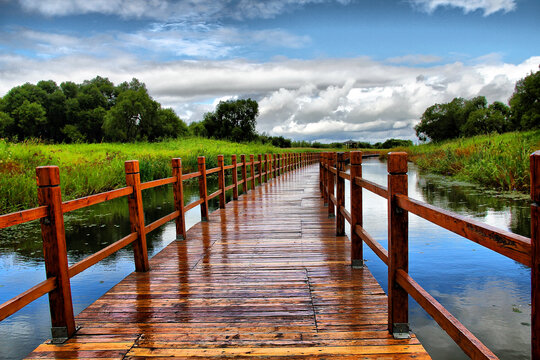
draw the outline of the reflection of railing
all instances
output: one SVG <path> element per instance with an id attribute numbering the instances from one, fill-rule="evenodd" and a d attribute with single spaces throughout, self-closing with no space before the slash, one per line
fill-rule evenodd
<path id="1" fill-rule="evenodd" d="M 282 174 L 318 160 L 313 153 L 287 153 L 258 155 L 257 162 L 251 154 L 250 161 L 246 161 L 245 155 L 241 155 L 241 162 L 238 164 L 236 155 L 232 155 L 231 165 L 225 165 L 223 154 L 218 156 L 218 167 L 206 170 L 205 157 L 198 157 L 198 172 L 182 174 L 182 164 L 179 158 L 172 159 L 172 177 L 141 183 L 139 169 L 139 162 L 135 160 L 125 162 L 126 187 L 78 199 L 62 202 L 60 184 L 59 168 L 55 166 L 45 166 L 36 168 L 37 178 L 39 207 L 0 216 L 0 229 L 40 219 L 47 279 L 35 286 L 0 305 L 0 321 L 13 314 L 38 298 L 48 293 L 51 316 L 53 341 L 62 342 L 76 332 L 69 279 L 133 242 L 134 259 L 136 271 L 143 272 L 149 270 L 149 266 L 145 235 L 171 220 L 176 220 L 177 240 L 186 239 L 185 213 L 200 204 L 202 221 L 208 219 L 208 200 L 219 196 L 219 208 L 225 208 L 227 191 L 232 189 L 232 200 L 238 200 L 238 186 L 242 185 L 243 193 L 247 192 L 247 186 L 249 181 L 253 190 L 257 181 L 259 185 Z M 127 195 L 129 208 L 130 234 L 73 265 L 68 266 L 63 214 Z M 168 184 L 173 184 L 175 211 L 147 225 L 145 224 L 141 191 Z M 200 199 L 184 206 L 183 181 L 198 177 Z M 218 174 L 218 191 L 208 195 L 206 176 L 214 173 Z M 232 184 L 226 187 L 225 174 L 226 170 L 232 170 Z M 238 168 L 241 168 L 241 180 L 238 179 Z M 251 175 L 246 177 L 249 166 Z"/>
<path id="2" fill-rule="evenodd" d="M 497 357 L 408 274 L 408 211 L 527 266 L 531 266 L 532 298 L 531 328 L 532 332 L 532 359 L 540 359 L 540 340 L 537 336 L 540 325 L 540 248 L 537 243 L 540 239 L 540 150 L 531 156 L 531 191 L 533 203 L 531 209 L 532 239 L 511 233 L 415 200 L 408 197 L 407 180 L 407 153 L 390 153 L 388 157 L 388 187 L 386 188 L 362 178 L 362 152 L 338 153 L 321 153 L 320 186 L 324 202 L 328 204 L 328 213 L 330 217 L 336 216 L 336 235 L 345 235 L 345 219 L 351 224 L 351 264 L 355 267 L 363 267 L 362 242 L 366 243 L 388 267 L 388 329 L 396 337 L 407 337 L 409 333 L 408 314 L 408 295 L 412 296 L 418 303 L 450 336 L 463 350 L 472 359 L 496 359 Z M 366 232 L 362 223 L 362 188 L 388 199 L 388 251 Z M 350 212 L 345 209 L 345 179 L 350 181 Z M 345 172 L 345 164 L 350 161 L 350 174 Z"/>

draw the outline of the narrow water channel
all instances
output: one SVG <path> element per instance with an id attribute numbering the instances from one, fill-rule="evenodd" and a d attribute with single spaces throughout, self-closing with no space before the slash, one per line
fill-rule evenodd
<path id="1" fill-rule="evenodd" d="M 530 350 L 530 269 L 410 214 L 410 272 L 414 278 L 502 359 L 528 359 Z M 498 227 L 530 237 L 530 211 L 527 197 L 485 191 L 469 184 L 451 182 L 439 176 L 421 174 L 410 163 L 409 180 L 409 196 L 469 216 Z M 39 221 L 0 231 L 0 304 L 45 279 Z M 126 199 L 117 199 L 109 202 L 65 214 L 66 234 L 70 264 L 74 263 L 128 234 L 129 223 Z M 0 359 L 21 359 L 50 336 L 50 323 L 47 297 L 45 296 L 0 323 Z M 72 288 L 75 313 L 80 312 L 134 270 L 131 247 L 122 250 L 73 278 Z M 410 304 L 410 320 L 413 330 L 434 359 L 467 359 L 461 351 L 427 314 L 411 299 Z M 364 224 L 369 233 L 387 247 L 386 201 L 364 190 Z M 173 211 L 172 192 L 168 186 L 144 191 L 145 216 L 147 224 Z M 149 256 L 153 256 L 175 238 L 174 223 L 170 223 L 148 235 Z M 386 164 L 376 159 L 364 160 L 363 173 L 365 178 L 386 186 Z M 364 245 L 366 264 L 386 291 L 387 287 L 387 267 Z M 186 204 L 198 198 L 197 184 L 185 186 Z M 201 212 L 196 208 L 185 214 L 188 227 L 199 221 Z M 210 179 L 209 193 L 216 190 L 217 182 Z M 211 210 L 216 208 L 218 202 L 211 202 Z"/>

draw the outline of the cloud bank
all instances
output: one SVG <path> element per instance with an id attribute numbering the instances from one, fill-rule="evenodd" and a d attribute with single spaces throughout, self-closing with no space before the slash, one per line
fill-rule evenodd
<path id="1" fill-rule="evenodd" d="M 165 21 L 187 19 L 219 19 L 228 18 L 237 19 L 272 18 L 282 13 L 296 9 L 310 4 L 327 3 L 348 4 L 351 0 L 267 0 L 263 1 L 251 0 L 149 0 L 18 0 L 21 7 L 27 11 L 39 13 L 48 16 L 62 16 L 88 14 L 118 15 L 124 18 L 151 19 Z"/>
<path id="2" fill-rule="evenodd" d="M 80 82 L 98 75 L 108 77 L 116 83 L 136 78 L 146 83 L 151 95 L 165 106 L 173 108 L 185 121 L 200 121 L 205 111 L 212 111 L 220 99 L 251 97 L 259 102 L 260 108 L 257 130 L 269 134 L 301 139 L 325 141 L 354 139 L 376 142 L 392 137 L 415 139 L 413 128 L 426 108 L 434 103 L 446 102 L 457 96 L 469 98 L 478 95 L 486 95 L 489 102 L 497 100 L 506 102 L 513 91 L 515 82 L 538 68 L 540 57 L 533 57 L 520 64 L 506 64 L 489 57 L 490 61 L 467 64 L 459 62 L 434 66 L 407 66 L 386 61 L 376 61 L 367 57 L 334 59 L 298 60 L 285 59 L 262 63 L 239 60 L 191 60 L 163 62 L 141 61 L 133 55 L 118 53 L 112 62 L 87 55 L 75 54 L 47 59 L 31 59 L 15 55 L 0 55 L 0 95 L 4 94 L 12 87 L 26 81 L 34 83 L 43 79 L 52 79 L 59 83 L 68 80 Z M 419 55 L 419 61 L 414 61 L 410 56 L 407 61 L 416 64 L 425 62 L 426 56 Z"/>
<path id="3" fill-rule="evenodd" d="M 479 10 L 483 11 L 484 17 L 501 11 L 505 13 L 512 11 L 516 9 L 516 0 L 410 0 L 412 4 L 429 13 L 433 12 L 440 7 L 444 8 L 448 7 L 452 8 L 460 8 L 466 13 L 474 12 Z"/>

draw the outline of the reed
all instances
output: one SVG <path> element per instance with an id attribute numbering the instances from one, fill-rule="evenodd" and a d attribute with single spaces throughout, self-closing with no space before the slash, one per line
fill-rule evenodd
<path id="1" fill-rule="evenodd" d="M 77 198 L 125 186 L 124 161 L 136 159 L 140 161 L 141 177 L 142 182 L 171 176 L 171 158 L 181 157 L 185 173 L 197 170 L 197 156 L 206 156 L 206 163 L 208 168 L 216 167 L 218 154 L 224 154 L 226 166 L 231 163 L 231 154 L 256 154 L 293 152 L 299 149 L 282 149 L 258 143 L 238 143 L 200 138 L 187 138 L 189 139 L 172 140 L 156 143 L 132 143 L 128 144 L 112 143 L 90 144 L 68 144 L 48 145 L 33 141 L 27 141 L 20 143 L 11 143 L 0 139 L 0 214 L 37 206 L 35 171 L 36 166 L 55 165 L 60 167 L 62 194 L 64 200 Z"/>
<path id="2" fill-rule="evenodd" d="M 463 138 L 436 144 L 425 144 L 393 150 L 403 150 L 409 154 L 409 159 L 417 164 L 421 169 L 454 177 L 458 179 L 475 183 L 492 188 L 506 190 L 527 192 L 530 188 L 529 157 L 531 153 L 540 148 L 540 131 L 532 131 L 528 132 L 517 132 L 479 136 L 468 138 Z"/>

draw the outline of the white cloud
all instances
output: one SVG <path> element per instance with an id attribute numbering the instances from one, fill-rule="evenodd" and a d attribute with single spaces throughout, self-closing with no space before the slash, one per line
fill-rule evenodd
<path id="1" fill-rule="evenodd" d="M 257 130 L 298 139 L 323 140 L 346 140 L 350 138 L 376 142 L 392 137 L 415 139 L 413 127 L 427 107 L 435 103 L 446 102 L 457 96 L 468 98 L 478 95 L 486 95 L 489 102 L 497 100 L 506 102 L 513 91 L 515 82 L 538 68 L 540 57 L 533 57 L 518 65 L 490 61 L 484 64 L 474 60 L 473 64 L 455 63 L 427 67 L 394 65 L 365 58 L 341 59 L 285 60 L 263 63 L 240 60 L 172 61 L 168 63 L 148 61 L 142 62 L 134 56 L 124 53 L 117 53 L 106 59 L 77 54 L 50 59 L 37 60 L 15 55 L 0 55 L 0 95 L 4 94 L 12 87 L 27 82 L 35 83 L 43 79 L 53 79 L 58 83 L 68 80 L 79 82 L 100 75 L 118 83 L 135 77 L 146 83 L 151 95 L 165 106 L 172 107 L 187 121 L 199 121 L 205 112 L 213 110 L 219 100 L 234 97 L 250 97 L 257 100 L 261 106 Z"/>
<path id="2" fill-rule="evenodd" d="M 497 12 L 501 11 L 506 13 L 515 10 L 516 6 L 516 0 L 410 0 L 412 4 L 419 7 L 430 14 L 440 7 L 448 7 L 461 8 L 466 13 L 473 12 L 479 10 L 483 11 L 484 16 L 488 16 Z"/>
<path id="3" fill-rule="evenodd" d="M 282 13 L 313 3 L 319 3 L 336 2 L 343 5 L 349 4 L 350 0 L 267 0 L 263 1 L 253 0 L 122 0 L 18 0 L 22 8 L 28 11 L 40 13 L 47 16 L 59 16 L 89 14 L 117 15 L 126 18 L 141 18 L 163 20 L 212 19 L 232 18 L 236 19 L 253 18 L 271 18 Z"/>

